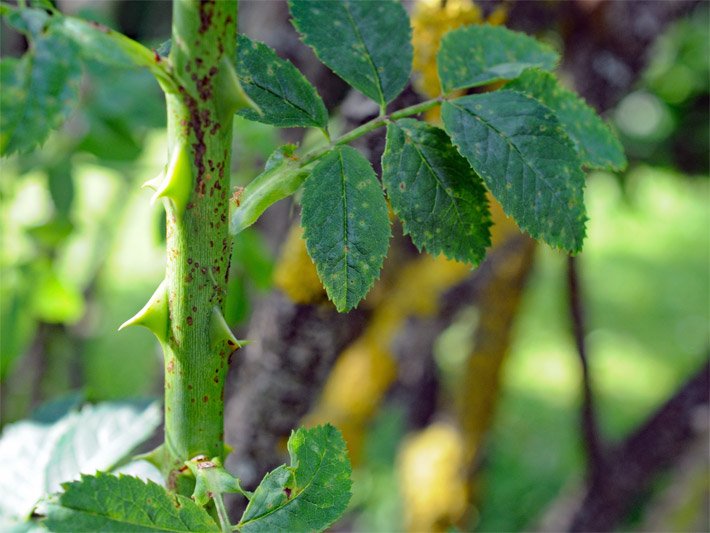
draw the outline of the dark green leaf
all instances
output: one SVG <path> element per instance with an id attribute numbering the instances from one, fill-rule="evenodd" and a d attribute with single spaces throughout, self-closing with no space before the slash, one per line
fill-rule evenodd
<path id="1" fill-rule="evenodd" d="M 437 58 L 438 71 L 444 93 L 459 89 L 474 87 L 501 80 L 507 80 L 515 78 L 528 68 L 537 67 L 547 70 L 554 69 L 559 59 L 558 54 L 548 46 L 525 34 L 509 30 L 503 27 L 484 25 L 464 27 L 450 32 L 444 36 Z"/>
<path id="2" fill-rule="evenodd" d="M 33 42 L 30 51 L 18 61 L 11 58 L 0 61 L 0 82 L 2 86 L 3 96 L 0 100 L 0 154 L 7 155 L 17 151 L 27 151 L 44 142 L 52 129 L 59 127 L 70 113 L 77 98 L 81 71 L 74 45 L 64 37 L 54 32 L 49 31 Z"/>
<path id="3" fill-rule="evenodd" d="M 351 85 L 376 102 L 383 108 L 399 94 L 408 82 L 412 63 L 411 29 L 406 12 L 399 2 L 388 0 L 369 1 L 347 0 L 338 1 L 328 0 L 289 0 L 294 25 L 301 35 L 304 42 L 313 48 L 320 60 Z"/>
<path id="4" fill-rule="evenodd" d="M 387 144 L 382 160 L 383 178 L 394 212 L 402 220 L 405 232 L 411 235 L 412 240 L 420 251 L 424 248 L 433 255 L 444 254 L 449 258 L 477 264 L 484 258 L 486 247 L 490 245 L 490 215 L 484 185 L 465 159 L 458 153 L 445 132 L 438 128 L 412 119 L 404 119 L 390 124 L 387 129 Z"/>
<path id="5" fill-rule="evenodd" d="M 323 129 L 327 127 L 328 115 L 322 100 L 314 88 L 293 64 L 279 57 L 274 50 L 262 43 L 254 41 L 243 35 L 239 35 L 237 48 L 238 54 L 237 72 L 243 89 L 247 94 L 262 110 L 262 116 L 250 108 L 244 109 L 237 113 L 249 119 L 281 127 L 315 127 Z"/>
<path id="6" fill-rule="evenodd" d="M 463 97 L 443 104 L 442 115 L 446 129 L 457 147 L 502 205 L 506 213 L 515 219 L 520 228 L 554 246 L 575 252 L 580 250 L 584 236 L 586 216 L 583 200 L 584 176 L 572 142 L 550 109 L 531 98 L 508 90 Z"/>
<path id="7" fill-rule="evenodd" d="M 553 110 L 574 143 L 583 163 L 591 168 L 622 170 L 626 165 L 626 159 L 620 142 L 608 125 L 578 95 L 560 86 L 557 80 L 552 74 L 535 69 L 530 69 L 508 84 L 506 88 L 526 94 L 536 99 Z"/>
<path id="8" fill-rule="evenodd" d="M 288 442 L 291 466 L 283 465 L 266 475 L 252 497 L 238 526 L 242 533 L 285 531 L 321 531 L 334 522 L 345 511 L 351 495 L 350 466 L 344 441 L 339 431 L 330 424 L 308 430 L 301 428 L 292 434 Z"/>
<path id="9" fill-rule="evenodd" d="M 322 158 L 305 182 L 302 200 L 302 224 L 308 252 L 316 266 L 318 274 L 329 296 L 339 311 L 349 310 L 356 306 L 367 293 L 378 276 L 388 249 L 390 232 L 386 202 L 374 172 L 368 161 L 355 149 L 347 146 L 337 148 Z"/>
<path id="10" fill-rule="evenodd" d="M 45 523 L 52 532 L 136 532 L 140 531 L 161 532 L 204 532 L 219 531 L 219 528 L 206 511 L 189 498 L 167 492 L 165 488 L 152 482 L 144 482 L 138 478 L 98 473 L 94 476 L 82 476 L 80 481 L 65 484 L 65 492 L 55 501 L 50 502 L 47 507 L 47 518 Z"/>

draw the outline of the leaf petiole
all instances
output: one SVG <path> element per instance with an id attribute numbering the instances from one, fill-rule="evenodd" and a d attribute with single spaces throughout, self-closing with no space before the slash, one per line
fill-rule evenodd
<path id="1" fill-rule="evenodd" d="M 231 533 L 232 528 L 221 493 L 216 493 L 218 494 L 214 494 L 213 499 L 217 513 L 222 533 Z"/>
<path id="2" fill-rule="evenodd" d="M 347 144 L 362 136 L 375 130 L 380 127 L 386 125 L 388 121 L 406 117 L 422 113 L 439 105 L 445 100 L 441 97 L 437 97 L 399 110 L 387 115 L 381 115 L 361 125 L 333 140 L 329 145 L 315 149 L 305 154 L 301 159 L 300 166 L 304 167 L 323 157 L 324 155 L 337 146 Z"/>

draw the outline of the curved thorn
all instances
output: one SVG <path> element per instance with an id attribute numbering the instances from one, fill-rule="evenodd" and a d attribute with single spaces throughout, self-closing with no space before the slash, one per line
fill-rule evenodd
<path id="1" fill-rule="evenodd" d="M 153 332 L 161 343 L 167 341 L 168 327 L 168 309 L 167 286 L 165 280 L 163 280 L 144 307 L 132 317 L 123 323 L 118 329 L 119 331 L 127 327 L 139 325 L 147 328 Z"/>

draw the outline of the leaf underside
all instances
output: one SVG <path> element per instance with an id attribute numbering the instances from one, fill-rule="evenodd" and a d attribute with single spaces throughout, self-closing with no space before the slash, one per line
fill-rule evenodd
<path id="1" fill-rule="evenodd" d="M 407 84 L 411 71 L 413 52 L 411 44 L 411 30 L 408 16 L 400 3 L 390 0 L 380 0 L 374 2 L 351 0 L 336 1 L 328 0 L 290 0 L 289 4 L 294 25 L 301 35 L 304 42 L 313 48 L 320 60 L 348 83 L 383 107 L 397 96 Z"/>
<path id="2" fill-rule="evenodd" d="M 519 76 L 526 68 L 537 67 L 546 70 L 553 70 L 559 61 L 559 55 L 548 46 L 525 34 L 512 31 L 500 26 L 476 25 L 453 30 L 444 36 L 437 57 L 437 68 L 444 93 L 459 89 L 475 87 L 501 80 L 509 80 Z"/>
<path id="3" fill-rule="evenodd" d="M 0 514 L 24 518 L 29 514 L 39 498 L 48 493 L 59 490 L 61 483 L 79 478 L 80 474 L 110 469 L 148 438 L 159 424 L 161 419 L 160 408 L 156 402 L 136 401 L 132 402 L 108 402 L 95 405 L 86 405 L 80 411 L 74 410 L 73 406 L 55 420 L 26 420 L 5 426 L 0 443 L 0 493 L 4 494 L 0 501 Z"/>
<path id="4" fill-rule="evenodd" d="M 506 89 L 517 91 L 534 98 L 553 110 L 574 143 L 583 164 L 591 168 L 615 170 L 622 170 L 626 165 L 626 159 L 620 141 L 611 129 L 581 97 L 559 85 L 558 80 L 550 73 L 535 69 L 531 69 L 506 85 Z"/>
<path id="5" fill-rule="evenodd" d="M 237 72 L 244 91 L 262 109 L 262 115 L 251 109 L 243 109 L 238 114 L 248 119 L 282 127 L 315 127 L 323 129 L 327 127 L 328 116 L 324 103 L 314 88 L 292 63 L 278 56 L 274 50 L 262 43 L 254 41 L 243 35 L 239 35 L 237 47 Z"/>
<path id="6" fill-rule="evenodd" d="M 80 481 L 65 484 L 65 491 L 58 498 L 47 505 L 47 517 L 44 523 L 51 531 L 62 532 L 136 532 L 140 531 L 161 532 L 218 532 L 219 528 L 206 511 L 189 498 L 170 493 L 164 488 L 152 482 L 146 482 L 130 476 L 116 476 L 99 472 L 94 476 L 83 476 Z"/>
<path id="7" fill-rule="evenodd" d="M 351 496 L 350 465 L 344 440 L 339 431 L 330 424 L 306 430 L 302 428 L 292 433 L 288 443 L 291 465 L 283 465 L 267 474 L 251 498 L 238 527 L 242 533 L 252 533 L 280 531 L 322 531 L 340 517 L 345 510 Z"/>
<path id="8" fill-rule="evenodd" d="M 506 90 L 463 97 L 443 104 L 442 115 L 446 130 L 457 147 L 502 205 L 506 213 L 514 218 L 521 229 L 553 246 L 573 252 L 580 251 L 585 233 L 586 216 L 583 201 L 584 176 L 574 146 L 551 110 L 533 99 L 516 92 Z"/>
<path id="9" fill-rule="evenodd" d="M 369 162 L 356 149 L 347 146 L 337 148 L 322 158 L 305 182 L 302 200 L 302 224 L 308 251 L 316 266 L 318 274 L 329 296 L 339 311 L 349 310 L 356 306 L 367 293 L 379 274 L 389 245 L 390 231 L 387 207 L 382 190 Z"/>
<path id="10" fill-rule="evenodd" d="M 433 255 L 444 254 L 449 258 L 477 264 L 484 258 L 486 247 L 490 245 L 490 216 L 484 186 L 480 178 L 451 143 L 447 134 L 442 130 L 422 122 L 410 119 L 404 119 L 390 124 L 387 129 L 387 144 L 382 160 L 383 180 L 395 214 L 402 220 L 404 228 L 420 251 L 424 248 Z"/>

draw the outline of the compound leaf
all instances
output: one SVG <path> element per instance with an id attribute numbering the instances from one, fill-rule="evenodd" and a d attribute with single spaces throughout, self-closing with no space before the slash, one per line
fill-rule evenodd
<path id="1" fill-rule="evenodd" d="M 533 99 L 516 92 L 506 90 L 463 97 L 443 104 L 442 115 L 446 130 L 457 147 L 502 205 L 506 213 L 514 218 L 521 229 L 553 246 L 576 252 L 580 250 L 584 236 L 586 216 L 583 200 L 584 176 L 572 142 L 551 110 Z"/>
<path id="2" fill-rule="evenodd" d="M 100 531 L 105 532 L 135 532 L 140 531 L 163 532 L 218 532 L 219 528 L 206 511 L 187 497 L 170 493 L 166 489 L 151 481 L 146 482 L 130 476 L 116 476 L 98 472 L 95 476 L 82 476 L 81 480 L 65 484 L 65 491 L 47 505 L 47 517 L 44 523 L 51 531 L 60 532 Z"/>
<path id="3" fill-rule="evenodd" d="M 444 254 L 449 258 L 477 264 L 484 258 L 486 247 L 490 245 L 490 216 L 484 186 L 480 178 L 451 143 L 447 134 L 440 129 L 416 120 L 404 119 L 388 125 L 386 148 L 382 158 L 383 180 L 395 214 L 402 220 L 406 232 L 420 251 L 424 248 L 433 255 Z"/>
<path id="4" fill-rule="evenodd" d="M 370 163 L 356 149 L 346 146 L 336 148 L 321 159 L 305 182 L 302 200 L 302 224 L 308 252 L 315 264 L 318 274 L 326 289 L 328 295 L 340 312 L 354 308 L 367 293 L 379 274 L 388 248 L 390 232 L 386 201 Z"/>
<path id="5" fill-rule="evenodd" d="M 334 522 L 345 511 L 351 495 L 350 466 L 345 443 L 340 432 L 330 424 L 309 429 L 301 428 L 291 434 L 288 444 L 291 466 L 282 465 L 266 475 L 254 493 L 237 527 L 243 533 L 251 533 L 281 531 L 321 531 Z"/>
<path id="6" fill-rule="evenodd" d="M 351 0 L 289 0 L 294 25 L 301 35 L 304 42 L 313 48 L 320 60 L 344 80 L 377 103 L 383 108 L 399 94 L 408 82 L 411 71 L 413 53 L 411 43 L 411 30 L 407 14 L 400 3 L 390 0 L 381 0 L 374 2 Z"/>
<path id="7" fill-rule="evenodd" d="M 74 44 L 63 36 L 50 30 L 31 42 L 30 50 L 19 60 L 8 58 L 0 61 L 0 82 L 2 86 L 3 96 L 0 100 L 0 154 L 8 155 L 18 151 L 25 152 L 44 142 L 52 129 L 58 128 L 69 115 L 78 96 L 81 68 Z"/>
<path id="8" fill-rule="evenodd" d="M 437 57 L 437 65 L 443 91 L 447 93 L 454 90 L 474 87 L 501 80 L 508 80 L 518 77 L 526 68 L 537 67 L 547 70 L 553 70 L 559 61 L 559 55 L 550 47 L 525 34 L 512 31 L 500 26 L 478 25 L 464 27 L 450 32 L 444 36 Z"/>
<path id="9" fill-rule="evenodd" d="M 294 65 L 288 61 L 279 57 L 274 50 L 262 43 L 254 41 L 243 35 L 239 35 L 237 50 L 237 73 L 244 91 L 263 110 L 261 115 L 252 109 L 244 109 L 237 113 L 248 119 L 282 127 L 315 127 L 323 129 L 327 128 L 328 116 L 324 103 L 314 88 Z"/>
<path id="10" fill-rule="evenodd" d="M 526 94 L 536 99 L 553 110 L 574 143 L 583 164 L 591 168 L 621 170 L 626 166 L 626 160 L 621 143 L 611 129 L 584 100 L 573 92 L 562 87 L 552 74 L 536 69 L 529 69 L 518 78 L 507 84 L 506 88 Z"/>

